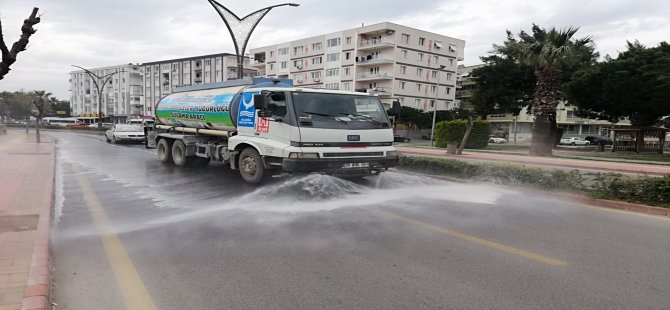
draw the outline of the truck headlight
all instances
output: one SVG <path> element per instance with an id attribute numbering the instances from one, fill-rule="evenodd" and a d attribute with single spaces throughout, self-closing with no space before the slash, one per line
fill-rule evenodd
<path id="1" fill-rule="evenodd" d="M 387 157 L 397 157 L 397 152 L 395 151 L 387 151 L 386 154 Z"/>
<path id="2" fill-rule="evenodd" d="M 294 152 L 289 154 L 289 158 L 294 159 L 318 159 L 320 158 L 318 153 L 306 153 Z"/>

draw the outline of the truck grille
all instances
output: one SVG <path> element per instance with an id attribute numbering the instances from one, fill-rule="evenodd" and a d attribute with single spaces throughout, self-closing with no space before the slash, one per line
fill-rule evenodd
<path id="1" fill-rule="evenodd" d="M 383 152 L 349 152 L 345 153 L 323 153 L 323 157 L 325 158 L 340 157 L 378 157 L 383 156 Z"/>

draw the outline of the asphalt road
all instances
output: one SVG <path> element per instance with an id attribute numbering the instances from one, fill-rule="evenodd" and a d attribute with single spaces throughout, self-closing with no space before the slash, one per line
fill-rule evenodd
<path id="1" fill-rule="evenodd" d="M 57 206 L 53 237 L 57 309 L 499 309 L 670 309 L 670 219 L 585 206 L 497 186 L 457 184 L 393 172 L 357 183 L 319 175 L 280 177 L 260 187 L 244 184 L 236 173 L 214 163 L 204 169 L 180 169 L 159 163 L 152 151 L 136 145 L 108 145 L 101 136 L 53 132 L 58 141 Z"/>

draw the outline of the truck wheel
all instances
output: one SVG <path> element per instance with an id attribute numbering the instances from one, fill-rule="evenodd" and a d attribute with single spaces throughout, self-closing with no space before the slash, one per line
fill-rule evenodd
<path id="1" fill-rule="evenodd" d="M 172 149 L 172 156 L 173 162 L 176 166 L 183 167 L 187 165 L 190 161 L 188 156 L 186 156 L 186 147 L 183 141 L 181 140 L 176 140 L 173 142 Z"/>
<path id="2" fill-rule="evenodd" d="M 261 157 L 257 151 L 252 147 L 248 147 L 241 152 L 239 156 L 239 169 L 241 177 L 248 183 L 257 184 L 261 182 L 266 173 L 262 162 Z"/>
<path id="3" fill-rule="evenodd" d="M 168 140 L 163 138 L 161 138 L 158 143 L 157 146 L 157 152 L 159 160 L 163 163 L 168 163 L 172 161 L 171 146 Z"/>

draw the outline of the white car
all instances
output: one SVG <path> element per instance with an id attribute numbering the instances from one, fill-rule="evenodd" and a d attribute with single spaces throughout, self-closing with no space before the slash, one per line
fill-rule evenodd
<path id="1" fill-rule="evenodd" d="M 490 143 L 500 144 L 507 143 L 507 140 L 503 138 L 495 137 L 490 137 L 489 142 Z"/>
<path id="2" fill-rule="evenodd" d="M 142 127 L 137 125 L 120 124 L 116 124 L 110 129 L 105 132 L 106 142 L 115 144 L 121 142 L 128 142 L 143 143 L 145 140 L 145 136 L 144 131 Z"/>
<path id="3" fill-rule="evenodd" d="M 559 144 L 566 145 L 573 145 L 571 146 L 579 145 L 586 146 L 590 145 L 590 142 L 581 138 L 577 137 L 569 137 L 567 138 L 562 138 L 559 143 Z"/>

